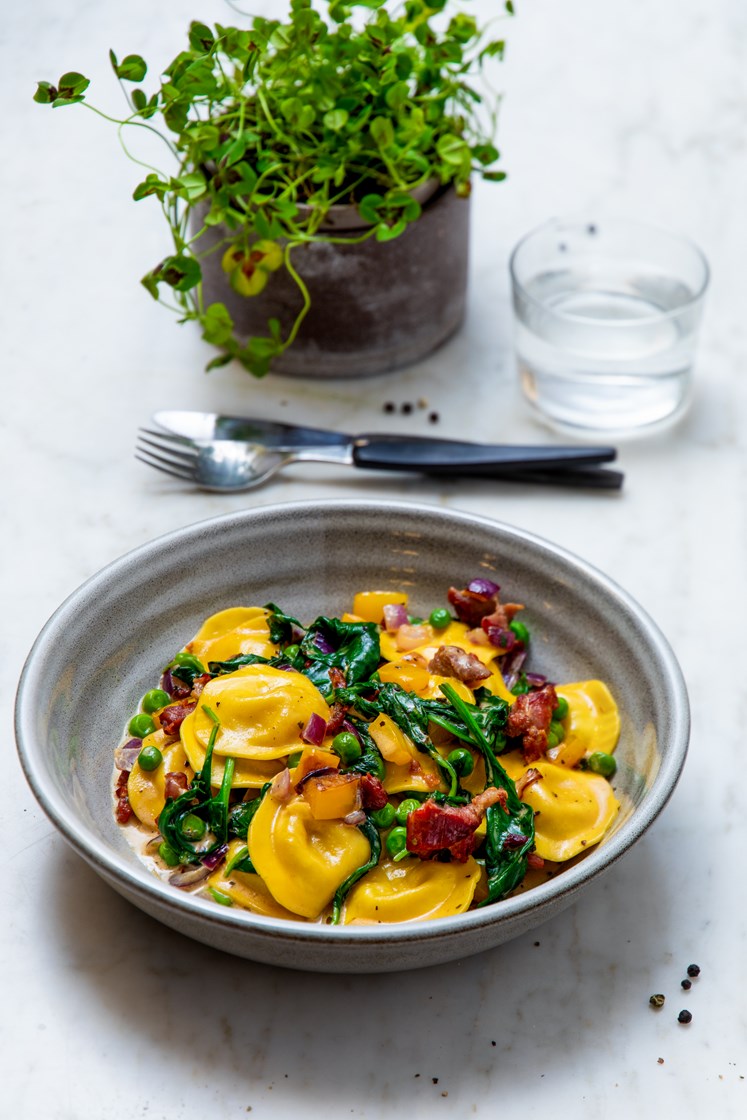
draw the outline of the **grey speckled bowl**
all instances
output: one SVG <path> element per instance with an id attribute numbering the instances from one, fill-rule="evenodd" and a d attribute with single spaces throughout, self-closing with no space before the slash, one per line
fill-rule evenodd
<path id="1" fill-rule="evenodd" d="M 68 598 L 43 629 L 28 658 L 18 690 L 16 721 L 18 746 L 27 778 L 46 813 L 81 856 L 123 896 L 171 927 L 202 942 L 257 961 L 301 969 L 336 972 L 391 971 L 441 963 L 489 949 L 551 918 L 619 860 L 656 818 L 672 793 L 686 755 L 690 713 L 682 673 L 664 637 L 642 610 L 616 585 L 570 553 L 509 526 L 433 507 L 391 502 L 332 501 L 280 505 L 229 515 L 174 532 L 136 550 L 104 569 Z M 562 681 L 597 676 L 607 681 L 621 708 L 622 729 L 615 786 L 623 807 L 612 831 L 585 859 L 537 888 L 493 906 L 445 919 L 399 925 L 338 928 L 274 920 L 219 906 L 174 888 L 152 876 L 133 854 L 113 819 L 111 792 L 112 754 L 121 726 L 170 657 L 190 638 L 207 615 L 229 605 L 277 601 L 307 622 L 318 613 L 338 614 L 349 606 L 354 591 L 372 587 L 408 589 L 413 610 L 427 612 L 442 600 L 450 582 L 460 586 L 479 573 L 495 577 L 505 599 L 525 602 L 533 636 L 532 667 Z"/>

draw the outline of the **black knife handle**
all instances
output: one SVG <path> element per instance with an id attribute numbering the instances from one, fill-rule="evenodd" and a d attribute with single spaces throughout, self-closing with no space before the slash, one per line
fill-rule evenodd
<path id="1" fill-rule="evenodd" d="M 596 465 L 616 459 L 616 450 L 610 447 L 584 447 L 500 445 L 487 445 L 414 439 L 389 439 L 385 437 L 357 439 L 353 446 L 353 460 L 357 467 L 384 470 L 411 470 L 427 473 L 463 475 L 468 474 L 484 475 L 494 469 L 504 475 L 514 471 L 521 472 L 528 470 L 571 470 L 576 467 Z"/>

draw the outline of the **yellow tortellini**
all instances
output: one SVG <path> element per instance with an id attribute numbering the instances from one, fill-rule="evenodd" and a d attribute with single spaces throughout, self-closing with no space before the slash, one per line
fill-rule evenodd
<path id="1" fill-rule="evenodd" d="M 410 860 L 397 863 L 386 858 L 354 886 L 349 895 L 344 910 L 344 923 L 387 923 L 431 919 L 450 916 L 466 911 L 471 904 L 480 875 L 480 867 L 471 856 L 466 863 Z"/>
<path id="2" fill-rule="evenodd" d="M 232 903 L 258 914 L 270 917 L 297 920 L 298 916 L 279 904 L 273 897 L 259 874 L 232 869 L 228 874 L 222 867 L 213 873 L 209 880 L 210 887 L 229 899 Z M 240 850 L 246 847 L 241 840 L 234 840 L 229 846 L 226 856 L 226 866 L 229 866 Z"/>
<path id="3" fill-rule="evenodd" d="M 541 777 L 525 789 L 520 798 L 535 811 L 535 828 L 536 852 L 541 858 L 556 862 L 562 862 L 572 858 L 598 842 L 607 830 L 618 811 L 619 804 L 607 779 L 593 773 L 566 768 L 550 762 L 540 761 L 527 765 L 520 752 L 511 752 L 500 760 L 510 777 L 517 782 L 530 768 L 538 771 Z"/>
<path id="4" fill-rule="evenodd" d="M 188 734 L 205 749 L 215 722 L 206 709 L 212 711 L 219 721 L 219 729 L 215 742 L 215 755 L 265 762 L 281 759 L 304 746 L 300 733 L 313 713 L 326 722 L 330 714 L 328 706 L 318 689 L 301 673 L 284 671 L 264 664 L 254 664 L 216 678 L 208 683 L 199 697 Z"/>
<path id="5" fill-rule="evenodd" d="M 319 688 L 305 675 L 311 658 L 331 653 L 323 642 L 315 651 L 307 640 L 299 655 L 271 642 L 267 608 L 233 607 L 211 615 L 185 649 L 207 666 L 248 654 L 278 661 L 282 668 L 261 662 L 198 681 L 187 704 L 176 742 L 158 726 L 177 728 L 179 710 L 168 719 L 151 705 L 169 698 L 153 689 L 143 706 L 158 728 L 143 743 L 160 749 L 163 761 L 148 772 L 135 761 L 127 779 L 127 799 L 117 784 L 119 810 L 126 799 L 139 822 L 154 830 L 161 816 L 162 839 L 152 838 L 148 852 L 169 867 L 195 865 L 206 850 L 222 861 L 199 886 L 220 902 L 274 918 L 311 921 L 340 918 L 338 890 L 355 871 L 361 875 L 344 901 L 341 920 L 349 925 L 429 920 L 461 914 L 487 899 L 485 806 L 499 795 L 487 788 L 486 763 L 476 739 L 461 741 L 418 701 L 443 698 L 446 682 L 463 703 L 475 705 L 475 691 L 459 679 L 432 673 L 428 667 L 440 646 L 455 645 L 478 658 L 491 672 L 481 685 L 511 705 L 517 702 L 501 676 L 497 648 L 469 638 L 467 624 L 453 620 L 441 630 L 425 622 L 399 635 L 381 629 L 378 674 L 360 692 L 333 693 L 344 680 L 345 660 L 322 662 Z M 620 728 L 619 710 L 602 681 L 589 680 L 556 686 L 568 705 L 562 732 L 554 727 L 555 743 L 539 761 L 527 764 L 521 749 L 500 756 L 501 763 L 535 813 L 536 856 L 559 865 L 599 842 L 620 808 L 607 779 L 577 767 L 585 755 L 614 751 Z M 370 629 L 351 640 L 364 646 L 387 606 L 408 607 L 405 591 L 360 592 L 345 623 L 366 622 Z M 168 772 L 184 773 L 188 782 L 201 770 L 204 780 L 164 813 Z M 185 814 L 196 814 L 200 848 L 190 847 Z M 524 890 L 547 873 L 537 859 L 521 885 Z M 455 801 L 437 797 L 417 819 L 406 816 L 433 794 L 451 794 Z M 466 822 L 466 843 L 438 844 Z M 455 749 L 453 787 L 439 762 Z M 416 709 L 414 723 L 400 716 L 398 704 Z M 243 790 L 261 791 L 254 802 L 240 803 Z M 427 728 L 430 739 L 423 751 L 414 743 Z M 231 839 L 225 857 L 221 858 L 226 838 L 244 832 L 246 839 Z M 204 768 L 211 743 L 210 792 Z M 374 867 L 367 866 L 380 841 L 382 854 Z M 469 727 L 468 714 L 454 701 L 460 719 Z M 391 684 L 405 690 L 411 697 L 392 695 Z M 322 693 L 328 668 L 330 702 Z M 469 797 L 474 797 L 473 808 L 458 816 Z M 227 772 L 233 789 L 219 790 Z M 530 768 L 536 771 L 532 783 L 522 781 Z M 251 871 L 237 869 L 248 856 Z M 407 853 L 407 841 L 419 855 Z"/>
<path id="6" fill-rule="evenodd" d="M 295 915 L 313 920 L 330 904 L 337 889 L 350 874 L 370 858 L 370 845 L 359 829 L 333 820 L 314 820 L 308 803 L 301 795 L 280 802 L 268 792 L 253 818 L 249 829 L 248 842 L 253 864 L 275 899 Z"/>
<path id="7" fill-rule="evenodd" d="M 163 762 L 157 769 L 150 771 L 143 770 L 136 760 L 130 772 L 127 785 L 127 792 L 131 808 L 139 820 L 148 827 L 155 828 L 158 817 L 165 804 L 165 795 L 166 775 L 170 772 L 185 772 L 191 781 L 192 771 L 188 763 L 184 748 L 181 742 L 165 743 L 165 734 L 159 730 L 143 739 L 143 747 L 153 746 L 162 752 Z"/>
<path id="8" fill-rule="evenodd" d="M 598 751 L 610 754 L 614 751 L 620 734 L 620 720 L 618 708 L 606 684 L 598 680 L 588 680 L 557 686 L 556 690 L 559 697 L 565 698 L 569 705 L 569 714 L 565 721 L 565 737 L 559 745 L 548 750 L 547 755 L 553 762 L 569 767 L 575 766 L 585 754 Z"/>
<path id="9" fill-rule="evenodd" d="M 240 655 L 253 654 L 269 658 L 275 654 L 277 647 L 271 642 L 267 619 L 269 613 L 265 608 L 251 607 L 236 607 L 221 611 L 209 617 L 203 624 L 198 633 L 186 647 L 187 651 L 195 655 L 207 666 L 209 661 L 225 661 Z"/>

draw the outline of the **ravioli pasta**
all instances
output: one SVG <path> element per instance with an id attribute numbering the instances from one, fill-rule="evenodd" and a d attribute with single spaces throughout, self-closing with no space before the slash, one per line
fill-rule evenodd
<path id="1" fill-rule="evenodd" d="M 229 608 L 209 617 L 164 671 L 159 686 L 146 694 L 115 754 L 115 813 L 154 870 L 178 888 L 199 891 L 217 903 L 287 920 L 352 924 L 394 923 L 452 917 L 477 906 L 490 905 L 559 871 L 605 837 L 619 808 L 611 781 L 621 722 L 608 686 L 596 679 L 554 684 L 528 670 L 531 639 L 522 604 L 502 602 L 497 584 L 483 578 L 447 592 L 448 607 L 436 607 L 427 618 L 413 617 L 404 591 L 363 591 L 340 618 L 319 617 L 307 626 L 274 605 Z"/>

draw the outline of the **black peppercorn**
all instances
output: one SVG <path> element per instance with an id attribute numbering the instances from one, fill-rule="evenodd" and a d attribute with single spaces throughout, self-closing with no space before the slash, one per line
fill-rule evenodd
<path id="1" fill-rule="evenodd" d="M 697 977 L 700 973 L 700 967 L 696 964 L 690 964 L 687 968 L 687 972 L 688 976 L 693 977 Z"/>
<path id="2" fill-rule="evenodd" d="M 692 985 L 692 981 L 688 979 L 683 979 L 681 982 L 682 989 L 687 990 L 691 989 Z"/>
<path id="3" fill-rule="evenodd" d="M 685 1024 L 689 1024 L 692 1020 L 692 1014 L 689 1010 L 683 1009 L 678 1016 L 678 1022 Z"/>
<path id="4" fill-rule="evenodd" d="M 428 419 L 430 423 L 438 423 L 440 418 L 439 413 L 434 411 L 429 414 Z"/>
<path id="5" fill-rule="evenodd" d="M 407 415 L 411 414 L 413 410 L 413 406 L 411 402 L 404 402 L 401 406 L 401 412 Z"/>
<path id="6" fill-rule="evenodd" d="M 395 411 L 395 407 L 394 402 L 388 401 L 384 403 L 383 409 L 385 413 L 392 413 Z"/>

